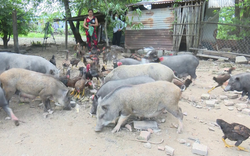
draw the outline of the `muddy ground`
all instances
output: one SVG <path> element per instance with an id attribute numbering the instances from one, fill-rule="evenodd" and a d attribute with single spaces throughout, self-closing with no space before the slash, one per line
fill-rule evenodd
<path id="1" fill-rule="evenodd" d="M 157 150 L 158 146 L 163 146 L 167 145 L 175 149 L 174 154 L 178 156 L 196 155 L 192 153 L 192 145 L 194 141 L 188 138 L 198 139 L 198 141 L 208 147 L 208 155 L 213 156 L 223 156 L 227 155 L 238 156 L 245 156 L 250 155 L 250 152 L 239 151 L 234 147 L 230 149 L 225 147 L 221 139 L 223 135 L 221 129 L 214 124 L 217 118 L 224 119 L 230 123 L 237 122 L 250 127 L 250 117 L 237 110 L 234 105 L 230 111 L 224 104 L 224 101 L 219 98 L 220 95 L 227 95 L 235 92 L 224 92 L 220 87 L 211 92 L 211 98 L 217 99 L 219 103 L 215 108 L 206 107 L 205 100 L 201 100 L 201 95 L 206 94 L 209 89 L 217 84 L 211 79 L 224 69 L 232 65 L 237 67 L 233 74 L 245 72 L 249 69 L 249 65 L 238 65 L 228 62 L 224 62 L 201 60 L 196 73 L 198 76 L 194 85 L 191 85 L 182 95 L 179 105 L 185 114 L 183 122 L 184 128 L 181 134 L 176 134 L 176 129 L 171 125 L 178 124 L 178 120 L 169 113 L 161 115 L 155 119 L 161 131 L 156 132 L 152 134 L 149 141 L 154 142 L 159 142 L 162 138 L 164 142 L 158 145 L 152 144 L 150 149 L 144 147 L 144 144 L 133 140 L 138 137 L 140 132 L 134 129 L 134 127 L 132 133 L 123 127 L 120 132 L 114 134 L 110 133 L 113 127 L 105 127 L 102 132 L 96 133 L 94 130 L 96 123 L 96 118 L 89 115 L 91 103 L 87 101 L 80 103 L 80 110 L 78 114 L 75 108 L 68 112 L 56 108 L 54 113 L 46 118 L 43 115 L 43 108 L 39 106 L 40 101 L 34 101 L 30 103 L 20 103 L 17 96 L 13 97 L 9 105 L 14 111 L 17 117 L 24 122 L 17 127 L 9 120 L 4 120 L 7 116 L 3 110 L 0 111 L 0 134 L 1 146 L 0 155 L 30 156 L 35 155 L 98 155 L 102 156 L 107 155 L 119 155 L 123 156 L 142 155 L 166 155 L 164 151 Z M 51 46 L 42 52 L 42 47 L 37 47 L 27 48 L 28 44 L 36 39 L 28 39 L 22 38 L 18 40 L 22 49 L 29 49 L 27 54 L 43 56 L 48 59 L 54 54 L 57 60 L 58 68 L 61 68 L 61 62 L 65 59 L 64 44 L 64 39 L 57 40 L 58 46 Z M 250 138 L 240 145 L 250 151 Z M 71 39 L 71 45 L 69 45 L 70 55 L 72 57 L 74 53 L 73 48 L 74 41 Z M 246 96 L 244 102 L 237 99 L 228 99 L 237 104 L 246 102 Z M 180 144 L 179 139 L 185 139 L 187 144 Z M 226 140 L 232 146 L 235 142 Z M 73 73 L 77 75 L 77 69 L 73 69 Z M 159 121 L 163 119 L 167 120 L 163 124 Z M 107 68 L 113 68 L 110 62 Z M 83 62 L 78 65 L 83 67 Z M 197 104 L 202 107 L 197 108 Z M 21 45 L 26 44 L 26 47 Z"/>

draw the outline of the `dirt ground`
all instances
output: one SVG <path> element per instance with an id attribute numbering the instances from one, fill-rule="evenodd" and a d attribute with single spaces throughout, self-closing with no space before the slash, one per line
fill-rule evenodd
<path id="1" fill-rule="evenodd" d="M 70 111 L 55 109 L 54 113 L 46 118 L 43 115 L 43 109 L 39 105 L 40 102 L 36 101 L 29 103 L 20 103 L 16 96 L 11 99 L 10 106 L 17 117 L 24 122 L 17 127 L 9 120 L 4 120 L 7 116 L 3 110 L 0 111 L 0 134 L 1 146 L 0 155 L 27 156 L 40 155 L 44 156 L 49 155 L 96 155 L 105 156 L 118 155 L 122 156 L 145 155 L 166 155 L 166 153 L 157 149 L 159 145 L 163 147 L 167 145 L 175 149 L 173 153 L 177 156 L 196 155 L 192 153 L 192 144 L 195 142 L 189 138 L 195 139 L 208 147 L 208 155 L 213 156 L 245 156 L 250 155 L 250 152 L 239 151 L 235 148 L 225 148 L 221 138 L 223 135 L 221 129 L 214 124 L 217 118 L 223 119 L 230 123 L 235 122 L 240 123 L 250 128 L 250 116 L 238 111 L 234 105 L 232 110 L 228 110 L 228 107 L 224 105 L 224 101 L 219 98 L 220 95 L 227 95 L 231 92 L 225 92 L 219 87 L 210 93 L 212 98 L 216 98 L 219 102 L 218 106 L 215 108 L 206 107 L 205 101 L 200 98 L 202 94 L 206 94 L 209 89 L 217 84 L 211 79 L 224 69 L 232 65 L 236 67 L 234 74 L 245 72 L 249 69 L 249 65 L 238 65 L 228 62 L 224 62 L 201 60 L 196 73 L 198 76 L 194 84 L 189 87 L 182 95 L 179 105 L 185 115 L 183 121 L 184 128 L 181 134 L 176 133 L 176 128 L 173 128 L 172 124 L 178 124 L 178 120 L 169 113 L 161 115 L 155 119 L 161 131 L 154 132 L 149 139 L 150 142 L 159 142 L 162 138 L 164 142 L 158 145 L 152 144 L 150 149 L 144 147 L 144 144 L 133 140 L 138 137 L 140 132 L 133 128 L 132 133 L 123 127 L 120 132 L 114 134 L 110 133 L 113 127 L 105 127 L 102 132 L 96 133 L 94 130 L 96 123 L 96 116 L 92 117 L 88 114 L 92 103 L 87 101 L 80 103 L 80 109 L 79 114 L 74 108 Z M 42 47 L 30 48 L 27 54 L 43 56 L 48 59 L 54 54 L 57 60 L 58 68 L 61 68 L 61 64 L 65 57 L 63 38 L 57 47 L 52 45 L 42 52 Z M 250 151 L 250 138 L 240 145 Z M 30 43 L 30 39 L 23 38 L 18 40 L 21 45 Z M 69 46 L 70 53 L 71 58 L 74 54 L 73 43 Z M 244 102 L 237 99 L 229 99 L 237 104 L 246 102 L 246 96 Z M 185 139 L 187 144 L 180 144 L 179 139 Z M 228 144 L 234 145 L 234 142 L 227 140 Z M 75 68 L 73 73 L 77 74 L 77 69 Z M 163 123 L 159 122 L 163 119 L 167 120 Z M 202 108 L 196 108 L 197 105 L 202 106 Z M 82 61 L 78 66 L 83 66 Z M 110 63 L 107 68 L 112 68 Z M 25 49 L 26 47 L 20 47 Z"/>

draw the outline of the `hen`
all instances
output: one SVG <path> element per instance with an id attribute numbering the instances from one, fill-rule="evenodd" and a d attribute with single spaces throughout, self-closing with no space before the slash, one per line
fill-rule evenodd
<path id="1" fill-rule="evenodd" d="M 212 79 L 218 83 L 218 85 L 209 90 L 208 93 L 209 93 L 216 88 L 220 86 L 223 88 L 224 91 L 223 85 L 222 87 L 223 83 L 225 83 L 229 78 L 230 80 L 231 75 L 231 72 L 236 69 L 233 67 L 232 67 L 226 72 L 228 73 L 224 73 L 216 77 L 212 77 L 214 78 Z"/>
<path id="2" fill-rule="evenodd" d="M 73 68 L 74 64 L 77 68 L 77 66 L 80 61 L 81 60 L 77 58 L 73 58 L 70 60 L 70 64 L 71 64 Z"/>
<path id="3" fill-rule="evenodd" d="M 77 97 L 79 100 L 80 96 L 81 92 L 83 97 L 84 96 L 85 90 L 85 85 L 87 82 L 87 81 L 84 77 L 83 75 L 80 80 L 78 80 L 75 84 L 75 90 L 77 93 L 76 92 L 75 97 Z"/>
<path id="4" fill-rule="evenodd" d="M 250 134 L 250 129 L 243 125 L 236 123 L 234 123 L 230 124 L 221 119 L 217 119 L 216 121 L 218 125 L 219 125 L 222 130 L 224 134 L 224 137 L 223 135 L 222 139 L 225 145 L 225 147 L 234 147 L 232 146 L 227 144 L 225 140 L 227 138 L 232 141 L 238 141 L 235 144 L 236 147 L 240 150 L 248 151 L 244 148 L 239 146 L 243 141 L 249 138 Z"/>

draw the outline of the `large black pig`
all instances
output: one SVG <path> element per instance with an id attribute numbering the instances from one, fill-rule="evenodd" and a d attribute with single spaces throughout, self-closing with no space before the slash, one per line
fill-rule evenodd
<path id="1" fill-rule="evenodd" d="M 238 74 L 230 77 L 228 84 L 225 89 L 225 91 L 234 91 L 232 90 L 242 91 L 242 95 L 241 99 L 244 95 L 248 94 L 248 102 L 249 104 L 250 96 L 250 80 L 249 82 L 250 78 L 250 73 L 240 73 L 242 74 Z"/>
<path id="2" fill-rule="evenodd" d="M 161 64 L 163 64 L 167 66 L 173 70 L 177 76 L 178 77 L 184 77 L 190 75 L 192 79 L 196 79 L 197 75 L 196 74 L 196 69 L 199 64 L 199 60 L 194 56 L 193 55 L 189 55 L 185 54 L 185 55 L 167 56 L 162 57 L 160 58 L 161 62 Z"/>

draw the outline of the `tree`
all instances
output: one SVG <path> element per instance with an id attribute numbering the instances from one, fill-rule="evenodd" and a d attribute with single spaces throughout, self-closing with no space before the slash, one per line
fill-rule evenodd
<path id="1" fill-rule="evenodd" d="M 3 42 L 4 48 L 7 48 L 8 42 L 10 39 L 10 37 L 13 33 L 13 29 L 12 24 L 13 26 L 12 15 L 13 9 L 16 9 L 17 11 L 17 18 L 18 30 L 18 34 L 22 34 L 27 35 L 29 31 L 29 23 L 32 17 L 32 12 L 30 11 L 25 11 L 23 7 L 22 7 L 23 5 L 24 4 L 19 1 L 12 1 L 0 0 L 0 4 L 2 5 L 0 8 L 0 37 L 2 38 Z"/>
<path id="2" fill-rule="evenodd" d="M 65 14 L 65 18 L 68 19 L 72 17 L 72 14 L 80 15 L 87 14 L 87 9 L 92 8 L 96 13 L 97 11 L 102 13 L 106 15 L 105 22 L 105 29 L 106 39 L 107 37 L 108 33 L 107 26 L 109 22 L 110 16 L 110 12 L 118 12 L 124 15 L 127 10 L 126 6 L 124 5 L 131 3 L 137 2 L 140 0 L 128 0 L 124 1 L 118 0 L 56 0 L 59 2 L 64 6 Z M 75 22 L 69 20 L 70 29 L 72 30 L 76 43 L 78 43 L 78 42 L 82 45 L 83 41 L 79 32 L 79 31 L 82 26 L 79 21 Z M 52 3 L 51 2 L 47 0 L 48 3 Z M 107 43 L 108 45 L 108 43 L 107 39 Z"/>

